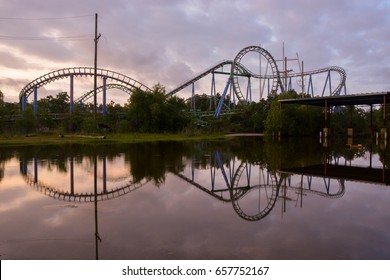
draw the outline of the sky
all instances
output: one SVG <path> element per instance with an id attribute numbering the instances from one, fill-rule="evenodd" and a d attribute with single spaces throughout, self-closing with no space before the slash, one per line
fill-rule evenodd
<path id="1" fill-rule="evenodd" d="M 180 85 L 185 81 L 222 60 L 232 60 L 242 48 L 252 45 L 260 45 L 277 59 L 283 58 L 283 43 L 286 57 L 292 59 L 298 56 L 307 71 L 332 66 L 340 66 L 347 71 L 347 94 L 364 93 L 390 90 L 390 1 L 334 0 L 321 1 L 301 0 L 169 0 L 103 0 L 99 1 L 87 0 L 48 1 L 44 0 L 0 0 L 0 90 L 4 93 L 6 102 L 16 102 L 20 91 L 26 84 L 44 74 L 62 68 L 78 66 L 93 66 L 95 13 L 98 13 L 98 31 L 101 35 L 98 45 L 98 67 L 122 73 L 150 87 L 158 83 L 162 84 L 168 91 Z M 69 90 L 69 81 L 62 80 L 40 89 L 40 97 Z M 76 83 L 76 97 L 90 89 L 90 82 L 80 78 Z M 111 97 L 118 100 L 127 98 L 123 95 Z"/>

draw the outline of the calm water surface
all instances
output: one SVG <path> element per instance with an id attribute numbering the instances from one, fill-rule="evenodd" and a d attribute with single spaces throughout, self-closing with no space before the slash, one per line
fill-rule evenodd
<path id="1" fill-rule="evenodd" d="M 349 150 L 343 145 L 324 146 L 314 141 L 284 142 L 270 141 L 260 138 L 243 138 L 220 142 L 167 142 L 121 145 L 84 146 L 77 145 L 7 148 L 0 148 L 0 259 L 268 259 L 390 259 L 390 173 L 390 151 L 382 146 L 364 145 L 363 149 Z"/>

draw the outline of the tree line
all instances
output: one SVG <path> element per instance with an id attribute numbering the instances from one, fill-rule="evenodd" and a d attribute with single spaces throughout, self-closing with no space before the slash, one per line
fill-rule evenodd
<path id="1" fill-rule="evenodd" d="M 24 112 L 20 112 L 19 103 L 9 103 L 0 98 L 0 133 L 11 133 L 60 132 L 67 133 L 126 133 L 130 132 L 151 133 L 237 132 L 266 133 L 270 134 L 279 133 L 286 136 L 317 136 L 324 126 L 329 125 L 335 135 L 340 134 L 345 135 L 348 127 L 353 127 L 355 134 L 365 134 L 371 126 L 369 109 L 353 106 L 333 108 L 329 124 L 324 124 L 324 109 L 319 107 L 302 105 L 287 105 L 281 111 L 279 100 L 286 99 L 303 98 L 297 92 L 293 90 L 263 99 L 257 102 L 235 104 L 228 97 L 224 101 L 224 110 L 230 112 L 216 119 L 212 114 L 221 98 L 220 93 L 215 96 L 204 95 L 196 95 L 188 100 L 175 96 L 166 96 L 165 88 L 157 83 L 149 93 L 138 89 L 132 93 L 126 103 L 122 105 L 111 101 L 107 106 L 107 113 L 103 116 L 101 104 L 97 109 L 98 114 L 94 114 L 93 104 L 74 104 L 73 113 L 69 113 L 70 101 L 69 95 L 65 92 L 58 93 L 55 97 L 49 96 L 38 100 L 38 110 L 36 114 L 31 103 Z M 372 113 L 372 126 L 373 130 L 379 130 L 384 126 L 383 119 L 383 106 L 375 107 Z"/>

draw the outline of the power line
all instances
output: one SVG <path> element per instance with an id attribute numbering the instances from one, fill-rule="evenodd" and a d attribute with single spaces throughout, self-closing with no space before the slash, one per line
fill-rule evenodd
<path id="1" fill-rule="evenodd" d="M 16 36 L 0 35 L 0 40 L 11 41 L 46 41 L 50 40 L 71 41 L 76 41 L 91 40 L 94 38 L 93 35 L 85 35 L 65 36 L 56 36 L 52 37 L 44 36 Z"/>
<path id="2" fill-rule="evenodd" d="M 18 17 L 0 17 L 0 20 L 4 20 L 21 21 L 46 21 L 61 20 L 74 19 L 79 18 L 83 18 L 92 17 L 95 15 L 90 14 L 88 15 L 79 15 L 75 16 L 59 17 L 46 17 L 36 18 Z"/>
<path id="3" fill-rule="evenodd" d="M 6 35 L 0 34 L 0 41 L 48 41 L 52 40 L 67 41 L 74 41 L 93 40 L 93 34 L 82 35 L 60 36 L 20 36 Z M 73 16 L 55 17 L 39 17 L 34 18 L 22 17 L 0 17 L 0 21 L 45 21 L 68 20 L 80 18 L 94 17 L 90 14 L 88 15 L 77 15 Z"/>

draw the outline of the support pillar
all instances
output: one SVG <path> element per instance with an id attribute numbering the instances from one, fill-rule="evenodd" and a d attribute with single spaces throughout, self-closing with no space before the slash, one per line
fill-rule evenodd
<path id="1" fill-rule="evenodd" d="M 372 140 L 373 134 L 373 106 L 371 103 L 370 108 L 370 126 L 369 131 L 370 129 L 370 136 Z"/>
<path id="2" fill-rule="evenodd" d="M 20 162 L 20 173 L 23 175 L 27 175 L 27 162 L 25 158 L 23 158 Z"/>
<path id="3" fill-rule="evenodd" d="M 35 184 L 38 183 L 38 160 L 35 156 L 34 158 L 34 182 Z"/>
<path id="4" fill-rule="evenodd" d="M 383 98 L 383 122 L 385 128 L 387 126 L 386 117 L 386 95 L 384 95 Z"/>
<path id="5" fill-rule="evenodd" d="M 252 101 L 251 83 L 251 79 L 249 75 L 248 80 L 247 86 L 246 97 L 246 101 L 247 103 L 251 103 Z"/>
<path id="6" fill-rule="evenodd" d="M 271 96 L 270 95 L 270 80 L 269 78 L 267 84 L 268 82 L 268 89 L 267 87 L 268 95 L 267 97 Z"/>
<path id="7" fill-rule="evenodd" d="M 349 127 L 347 128 L 347 132 L 348 144 L 353 145 L 353 116 L 354 106 L 352 105 L 350 105 L 349 108 L 350 117 L 349 122 Z"/>
<path id="8" fill-rule="evenodd" d="M 34 116 L 38 115 L 37 114 L 38 109 L 37 98 L 37 87 L 35 86 L 33 91 L 34 99 L 33 103 L 34 105 Z"/>
<path id="9" fill-rule="evenodd" d="M 21 100 L 21 104 L 22 112 L 25 112 L 26 111 L 27 103 L 27 96 L 25 95 L 23 95 Z"/>
<path id="10" fill-rule="evenodd" d="M 215 79 L 215 75 L 213 71 L 212 74 L 212 80 L 211 84 L 210 99 L 210 105 L 209 109 L 211 112 L 212 108 L 212 104 L 214 103 L 214 111 L 216 108 L 216 100 L 215 102 L 216 96 L 216 92 Z"/>
<path id="11" fill-rule="evenodd" d="M 103 93 L 102 91 L 103 99 L 103 114 L 105 117 L 107 113 L 106 102 L 106 92 L 107 88 L 106 87 L 107 79 L 105 76 L 103 79 Z"/>
<path id="12" fill-rule="evenodd" d="M 324 140 L 323 145 L 326 146 L 328 145 L 327 140 L 330 134 L 329 124 L 328 107 L 328 103 L 326 98 L 325 100 L 324 117 L 324 126 L 322 134 L 323 140 Z"/>
<path id="13" fill-rule="evenodd" d="M 70 113 L 72 114 L 74 111 L 74 76 L 72 75 L 70 75 Z"/>
<path id="14" fill-rule="evenodd" d="M 70 157 L 70 194 L 73 195 L 74 195 L 74 158 L 72 157 Z"/>
<path id="15" fill-rule="evenodd" d="M 196 105 L 195 90 L 195 86 L 193 82 L 192 84 L 192 105 L 193 113 L 196 113 Z"/>
<path id="16" fill-rule="evenodd" d="M 386 95 L 384 95 L 383 98 L 383 128 L 381 130 L 381 136 L 384 142 L 387 143 L 387 128 L 386 107 Z"/>
<path id="17" fill-rule="evenodd" d="M 107 177 L 106 168 L 107 170 L 106 164 L 107 166 L 106 160 L 106 156 L 104 156 L 103 159 L 103 193 L 107 193 Z"/>
<path id="18" fill-rule="evenodd" d="M 226 85 L 223 93 L 219 102 L 216 110 L 214 116 L 214 118 L 219 118 L 220 116 L 224 101 L 226 95 L 230 85 L 231 81 L 232 78 L 230 76 L 229 78 Z"/>

